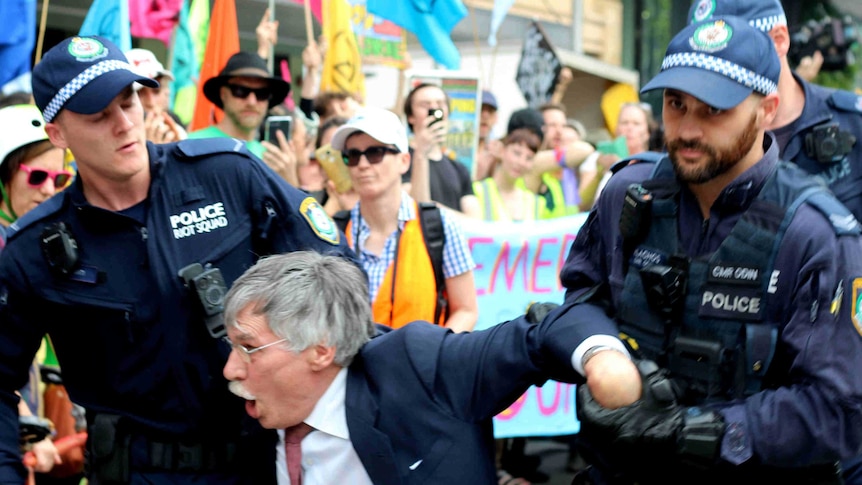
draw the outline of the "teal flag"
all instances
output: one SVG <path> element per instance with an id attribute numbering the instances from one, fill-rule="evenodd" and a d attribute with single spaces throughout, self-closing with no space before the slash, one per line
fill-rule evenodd
<path id="1" fill-rule="evenodd" d="M 177 94 L 183 87 L 196 84 L 198 80 L 199 70 L 198 58 L 196 54 L 196 46 L 189 25 L 189 2 L 184 0 L 180 12 L 179 21 L 174 39 L 172 60 L 169 68 L 176 78 L 173 83 L 172 98 L 171 103 L 174 104 L 176 99 Z"/>
<path id="2" fill-rule="evenodd" d="M 94 0 L 87 14 L 79 31 L 79 35 L 86 36 L 99 35 L 116 44 L 124 53 L 132 48 L 128 5 L 128 1 L 108 0 Z"/>
<path id="3" fill-rule="evenodd" d="M 456 69 L 460 67 L 461 56 L 451 37 L 451 31 L 467 14 L 467 10 L 462 0 L 422 0 L 402 1 L 380 0 L 367 0 L 367 11 L 377 17 L 388 20 L 411 32 L 416 36 L 427 53 L 438 63 L 449 69 Z"/>

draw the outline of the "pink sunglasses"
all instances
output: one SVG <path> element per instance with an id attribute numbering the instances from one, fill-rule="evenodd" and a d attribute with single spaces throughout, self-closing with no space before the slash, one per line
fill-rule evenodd
<path id="1" fill-rule="evenodd" d="M 73 176 L 71 172 L 65 170 L 57 171 L 47 170 L 30 167 L 22 164 L 19 168 L 28 174 L 28 179 L 27 181 L 30 186 L 36 188 L 41 187 L 50 177 L 53 181 L 54 185 L 56 189 L 64 188 L 71 180 Z"/>

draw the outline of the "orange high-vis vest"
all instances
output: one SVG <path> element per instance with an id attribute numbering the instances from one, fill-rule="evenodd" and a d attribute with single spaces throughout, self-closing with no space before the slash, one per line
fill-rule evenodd
<path id="1" fill-rule="evenodd" d="M 399 328 L 413 321 L 420 320 L 433 322 L 436 306 L 437 294 L 433 266 L 425 244 L 419 217 L 419 210 L 417 206 L 416 211 L 417 216 L 412 220 L 406 221 L 396 244 L 396 258 L 387 269 L 372 306 L 373 317 L 375 322 L 395 328 Z M 351 220 L 345 230 L 348 246 L 355 248 Z M 441 315 L 438 325 L 444 325 L 445 316 Z"/>

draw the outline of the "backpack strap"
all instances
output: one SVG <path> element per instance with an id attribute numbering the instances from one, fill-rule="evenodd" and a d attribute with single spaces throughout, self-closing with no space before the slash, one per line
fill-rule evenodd
<path id="1" fill-rule="evenodd" d="M 445 243 L 445 236 L 442 219 L 441 211 L 434 203 L 424 202 L 418 202 L 420 224 L 422 231 L 425 245 L 432 263 L 437 291 L 437 303 L 435 308 L 434 323 L 439 324 L 441 316 L 448 315 L 447 302 L 444 295 L 445 283 L 443 272 L 443 250 Z"/>
<path id="2" fill-rule="evenodd" d="M 342 233 L 345 233 L 347 229 L 347 226 L 350 220 L 350 210 L 340 210 L 333 215 L 332 218 L 336 225 Z"/>

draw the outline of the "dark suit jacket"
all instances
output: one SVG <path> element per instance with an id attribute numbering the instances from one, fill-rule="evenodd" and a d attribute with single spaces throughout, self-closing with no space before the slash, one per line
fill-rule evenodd
<path id="1" fill-rule="evenodd" d="M 541 384 L 549 378 L 565 382 L 584 382 L 571 365 L 571 353 L 586 335 L 560 317 L 567 307 L 553 312 L 541 324 L 531 325 L 521 318 L 478 332 L 457 334 L 425 322 L 414 322 L 396 331 L 384 331 L 365 346 L 349 368 L 346 391 L 346 417 L 352 443 L 374 484 L 496 484 L 491 418 L 506 408 L 532 384 Z"/>

